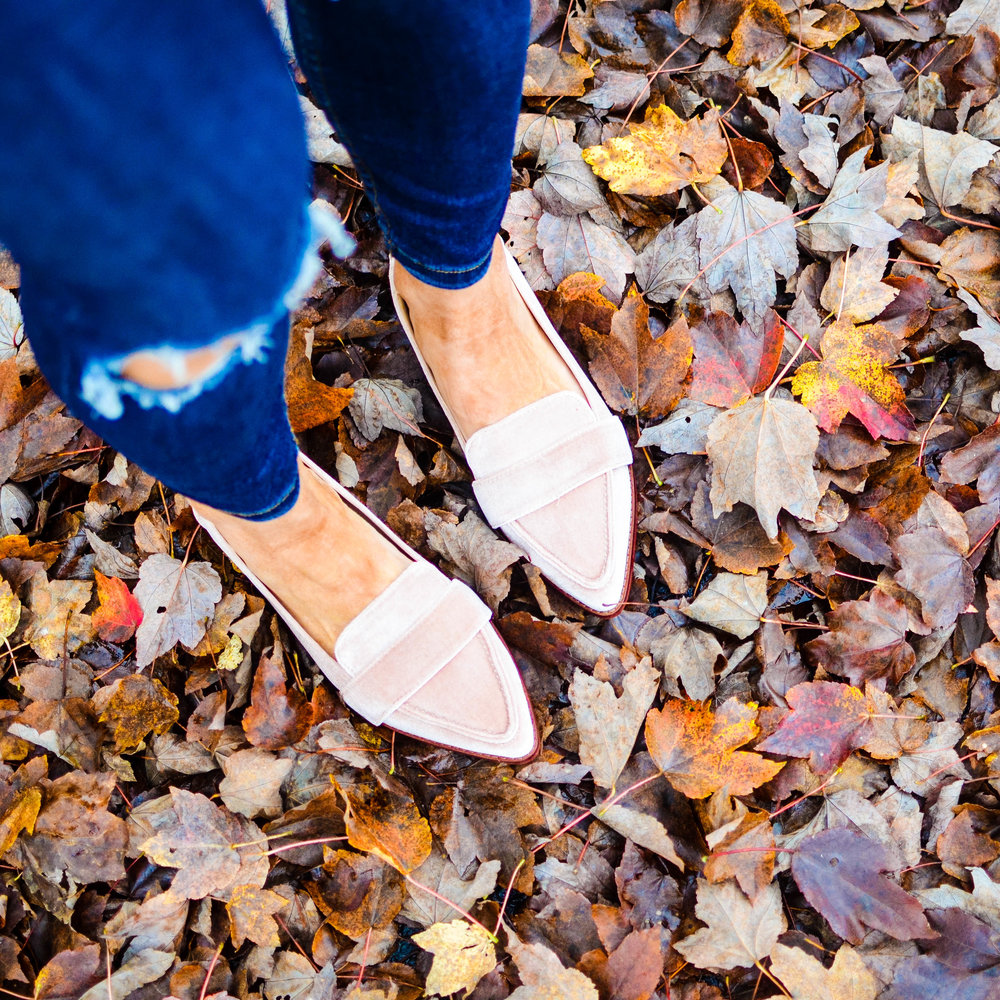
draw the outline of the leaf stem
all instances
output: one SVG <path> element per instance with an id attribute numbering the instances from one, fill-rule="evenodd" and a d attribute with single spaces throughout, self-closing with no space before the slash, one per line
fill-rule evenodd
<path id="1" fill-rule="evenodd" d="M 498 937 L 492 932 L 487 929 L 484 925 L 458 904 L 438 893 L 429 887 L 422 884 L 417 881 L 409 874 L 405 872 L 404 876 L 405 880 L 415 887 L 427 893 L 439 901 L 446 904 L 464 917 L 472 923 L 480 927 L 487 935 L 490 941 L 495 945 L 499 943 Z"/>
<path id="2" fill-rule="evenodd" d="M 805 346 L 807 342 L 806 340 L 801 340 L 798 346 L 784 367 L 776 378 L 764 393 L 764 401 L 769 400 L 772 392 L 783 379 Z"/>

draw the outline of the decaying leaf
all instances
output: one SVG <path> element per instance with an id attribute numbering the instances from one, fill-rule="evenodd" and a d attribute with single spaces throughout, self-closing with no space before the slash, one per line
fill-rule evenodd
<path id="1" fill-rule="evenodd" d="M 413 939 L 420 947 L 435 954 L 426 985 L 427 992 L 448 995 L 463 990 L 472 991 L 481 979 L 496 966 L 496 955 L 493 943 L 483 927 L 460 919 L 439 923 L 415 935 Z"/>

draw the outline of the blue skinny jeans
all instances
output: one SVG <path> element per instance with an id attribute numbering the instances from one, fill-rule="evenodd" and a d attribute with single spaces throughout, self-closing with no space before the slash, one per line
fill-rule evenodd
<path id="1" fill-rule="evenodd" d="M 4 54 L 0 64 L 0 236 L 21 266 L 21 303 L 26 331 L 40 368 L 70 410 L 109 443 L 174 490 L 221 510 L 262 521 L 290 510 L 298 494 L 297 448 L 286 414 L 282 385 L 289 312 L 309 275 L 318 235 L 308 216 L 310 174 L 301 111 L 283 52 L 262 6 L 254 0 L 130 0 L 35 0 L 2 6 Z M 440 288 L 465 288 L 484 275 L 509 191 L 510 161 L 528 38 L 530 0 L 432 0 L 287 0 L 298 64 L 352 157 L 373 201 L 390 251 L 417 277 Z M 122 377 L 124 359 L 142 350 L 172 368 L 189 352 L 223 343 L 219 361 L 179 388 L 154 390 Z"/>

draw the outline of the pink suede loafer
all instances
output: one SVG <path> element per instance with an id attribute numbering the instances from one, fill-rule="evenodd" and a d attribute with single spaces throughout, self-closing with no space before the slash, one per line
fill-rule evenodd
<path id="1" fill-rule="evenodd" d="M 305 455 L 301 458 L 309 473 L 314 474 L 406 555 L 412 564 L 343 629 L 331 655 L 316 642 L 240 559 L 213 524 L 203 517 L 197 518 L 211 537 L 278 613 L 319 668 L 339 690 L 344 703 L 375 726 L 385 725 L 403 734 L 469 754 L 507 761 L 523 761 L 537 754 L 538 742 L 533 713 L 516 666 L 503 642 L 490 623 L 491 611 L 468 586 L 446 577 L 391 532 L 358 501 Z"/>
<path id="2" fill-rule="evenodd" d="M 620 420 L 611 414 L 597 390 L 559 336 L 508 250 L 505 256 L 512 281 L 543 332 L 574 377 L 583 395 L 564 390 L 542 398 L 464 438 L 446 407 L 432 375 L 415 342 L 408 311 L 396 289 L 394 275 L 398 262 L 391 258 L 389 273 L 394 304 L 428 381 L 455 429 L 474 479 L 473 490 L 487 521 L 520 547 L 553 585 L 593 613 L 606 617 L 616 614 L 626 601 L 631 582 L 635 524 L 635 497 L 631 473 L 632 451 Z"/>

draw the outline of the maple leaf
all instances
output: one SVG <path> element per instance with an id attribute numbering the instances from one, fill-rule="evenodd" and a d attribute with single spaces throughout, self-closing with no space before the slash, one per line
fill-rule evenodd
<path id="1" fill-rule="evenodd" d="M 744 9 L 733 31 L 732 46 L 727 58 L 734 65 L 743 66 L 751 64 L 759 65 L 777 58 L 786 48 L 786 39 L 790 29 L 789 22 L 784 12 L 776 0 L 752 0 Z"/>
<path id="2" fill-rule="evenodd" d="M 811 521 L 821 500 L 813 469 L 813 459 L 820 439 L 816 421 L 806 408 L 791 401 L 764 395 L 720 414 L 709 427 L 706 451 L 712 463 L 711 501 L 716 515 L 731 510 L 736 503 L 743 502 L 754 508 L 769 539 L 774 540 L 778 536 L 777 517 L 780 508 Z"/>
<path id="3" fill-rule="evenodd" d="M 892 134 L 882 138 L 883 149 L 895 160 L 903 160 L 912 152 L 919 153 L 921 192 L 942 208 L 959 204 L 970 189 L 973 172 L 990 163 L 999 147 L 961 131 L 954 133 L 944 131 L 897 116 L 892 123 Z"/>
<path id="4" fill-rule="evenodd" d="M 654 196 L 672 193 L 692 183 L 704 182 L 719 173 L 728 153 L 728 148 L 719 123 L 719 112 L 713 108 L 700 119 L 681 120 L 665 103 L 647 109 L 644 122 L 631 124 L 629 136 L 609 139 L 599 146 L 591 146 L 584 150 L 583 157 L 598 175 L 609 182 L 610 190 L 631 194 Z"/>
<path id="5" fill-rule="evenodd" d="M 711 312 L 689 328 L 694 348 L 694 358 L 691 383 L 688 393 L 689 398 L 720 407 L 733 407 L 742 404 L 751 396 L 766 389 L 776 372 L 784 342 L 784 332 L 774 311 L 768 309 L 762 330 L 758 333 L 746 322 L 739 324 L 728 313 Z"/>
<path id="6" fill-rule="evenodd" d="M 675 300 L 690 286 L 688 294 L 700 300 L 708 297 L 707 287 L 699 269 L 697 238 L 697 217 L 693 216 L 676 225 L 670 225 L 661 229 L 654 240 L 637 256 L 635 263 L 636 281 L 650 300 L 660 303 L 667 303 Z"/>
<path id="7" fill-rule="evenodd" d="M 293 323 L 291 328 L 284 375 L 284 389 L 290 424 L 297 434 L 337 419 L 352 399 L 354 389 L 329 386 L 315 379 L 311 358 L 313 330 L 311 319 L 304 318 Z"/>
<path id="8" fill-rule="evenodd" d="M 582 96 L 585 92 L 585 81 L 593 77 L 593 71 L 584 59 L 576 53 L 563 54 L 553 49 L 537 44 L 528 46 L 522 92 L 526 97 L 551 96 Z"/>
<path id="9" fill-rule="evenodd" d="M 809 681 L 795 686 L 784 695 L 792 711 L 782 719 L 778 729 L 759 744 L 758 749 L 767 752 L 799 757 L 808 757 L 815 771 L 823 775 L 842 763 L 854 749 L 863 746 L 868 736 L 867 726 L 875 709 L 870 699 L 857 687 L 828 681 Z"/>
<path id="10" fill-rule="evenodd" d="M 139 748 L 150 733 L 158 735 L 167 732 L 179 719 L 178 698 L 158 680 L 141 674 L 135 674 L 120 679 L 108 688 L 103 689 L 104 700 L 99 719 L 110 729 L 115 741 L 115 748 L 118 753 L 129 752 Z"/>
<path id="11" fill-rule="evenodd" d="M 33 614 L 25 635 L 33 650 L 44 659 L 56 659 L 74 652 L 93 637 L 94 631 L 91 617 L 80 613 L 89 601 L 93 587 L 90 581 L 76 580 L 48 580 L 44 573 L 36 573 L 31 582 L 29 605 Z"/>
<path id="12" fill-rule="evenodd" d="M 302 692 L 295 687 L 288 689 L 283 662 L 284 653 L 281 644 L 275 643 L 274 647 L 261 655 L 254 677 L 250 704 L 243 716 L 242 725 L 250 744 L 264 749 L 277 750 L 293 745 L 305 736 L 313 723 L 313 711 Z"/>
<path id="13" fill-rule="evenodd" d="M 606 958 L 598 951 L 588 953 L 580 963 L 589 978 L 599 986 L 603 995 L 621 1000 L 650 1000 L 663 975 L 663 964 L 660 927 L 652 927 L 647 929 L 629 932 L 621 942 Z"/>
<path id="14" fill-rule="evenodd" d="M 139 581 L 134 590 L 134 596 L 141 606 L 144 617 L 136 632 L 136 662 L 139 667 L 148 665 L 179 642 L 189 648 L 194 648 L 204 635 L 215 606 L 222 596 L 221 580 L 212 566 L 206 562 L 187 563 L 163 554 L 153 554 L 141 564 Z"/>
<path id="15" fill-rule="evenodd" d="M 617 698 L 611 684 L 598 680 L 577 668 L 568 692 L 573 708 L 580 740 L 579 754 L 581 762 L 589 766 L 595 782 L 601 787 L 612 789 L 634 747 L 636 737 L 658 689 L 659 671 L 640 663 L 624 677 L 622 698 Z"/>
<path id="16" fill-rule="evenodd" d="M 840 320 L 850 320 L 857 323 L 865 322 L 879 315 L 898 298 L 899 290 L 882 281 L 888 260 L 888 247 L 884 244 L 873 248 L 861 248 L 854 253 L 837 259 L 833 264 L 829 277 L 820 294 L 820 304 Z"/>
<path id="17" fill-rule="evenodd" d="M 584 325 L 583 335 L 591 360 L 589 369 L 609 406 L 619 412 L 655 418 L 663 417 L 673 408 L 683 393 L 692 359 L 692 347 L 686 323 L 682 317 L 654 340 L 649 329 L 649 308 L 633 287 L 611 321 L 610 335 L 599 334 Z"/>
<path id="18" fill-rule="evenodd" d="M 838 935 L 855 944 L 863 939 L 866 926 L 879 930 L 899 940 L 936 937 L 936 933 L 928 923 L 920 903 L 912 896 L 880 873 L 892 867 L 891 858 L 883 845 L 844 827 L 820 832 L 800 842 L 792 856 L 792 875 L 805 897 L 827 920 Z"/>
<path id="19" fill-rule="evenodd" d="M 100 605 L 91 617 L 99 636 L 106 641 L 121 643 L 131 638 L 143 617 L 142 610 L 138 602 L 121 579 L 106 576 L 95 570 L 95 577 Z"/>
<path id="20" fill-rule="evenodd" d="M 846 943 L 839 948 L 829 969 L 805 951 L 777 943 L 771 953 L 771 970 L 788 990 L 793 1000 L 875 1000 L 881 986 L 858 954 Z"/>
<path id="21" fill-rule="evenodd" d="M 403 874 L 410 872 L 425 861 L 431 851 L 431 832 L 427 821 L 419 812 L 413 800 L 396 791 L 389 791 L 368 775 L 364 774 L 348 786 L 337 785 L 346 802 L 344 818 L 349 843 L 358 850 L 367 851 L 381 858 Z"/>
<path id="22" fill-rule="evenodd" d="M 16 629 L 19 623 L 21 614 L 21 604 L 7 580 L 0 580 L 0 641 L 7 639 Z"/>
<path id="23" fill-rule="evenodd" d="M 405 897 L 404 883 L 400 874 L 392 867 L 374 855 L 326 848 L 321 869 L 307 886 L 308 893 L 326 919 L 340 932 L 354 939 L 363 938 L 370 929 L 381 929 L 390 925 L 400 911 Z"/>
<path id="24" fill-rule="evenodd" d="M 899 232 L 878 214 L 887 199 L 888 160 L 870 170 L 864 170 L 864 162 L 871 146 L 855 150 L 843 163 L 825 200 L 809 218 L 805 229 L 811 248 L 820 251 L 847 251 L 851 246 L 866 247 L 878 247 L 899 236 Z"/>
<path id="25" fill-rule="evenodd" d="M 701 264 L 710 290 L 716 292 L 731 286 L 741 310 L 752 327 L 762 328 L 768 308 L 774 303 L 777 294 L 775 272 L 788 279 L 798 268 L 798 254 L 793 219 L 784 205 L 756 192 L 730 189 L 699 212 L 697 230 Z"/>
<path id="26" fill-rule="evenodd" d="M 473 879 L 461 879 L 455 864 L 436 846 L 425 861 L 412 872 L 412 881 L 402 909 L 403 916 L 425 928 L 434 923 L 457 918 L 463 910 L 469 910 L 480 900 L 490 895 L 496 886 L 501 864 L 496 859 L 479 864 Z"/>
<path id="27" fill-rule="evenodd" d="M 533 190 L 544 210 L 557 215 L 573 215 L 605 205 L 599 183 L 583 158 L 581 147 L 570 139 L 561 143 L 554 149 L 539 157 L 538 166 L 544 169 Z"/>
<path id="28" fill-rule="evenodd" d="M 684 627 L 673 628 L 665 635 L 659 635 L 650 641 L 649 650 L 655 666 L 663 672 L 666 692 L 676 697 L 681 695 L 676 682 L 680 679 L 689 698 L 700 700 L 710 697 L 715 688 L 715 667 L 719 657 L 723 652 L 721 645 L 712 633 L 701 629 Z"/>
<path id="29" fill-rule="evenodd" d="M 755 738 L 759 732 L 755 709 L 730 698 L 715 713 L 704 703 L 671 699 L 666 702 L 661 710 L 651 710 L 646 719 L 646 739 L 651 757 L 676 789 L 690 798 L 704 798 L 723 788 L 733 795 L 746 795 L 776 775 L 784 765 L 764 759 L 760 754 L 736 749 Z"/>
<path id="30" fill-rule="evenodd" d="M 355 381 L 348 409 L 361 435 L 368 441 L 374 441 L 386 429 L 413 435 L 420 435 L 419 424 L 423 419 L 422 401 L 418 391 L 396 379 L 373 379 L 363 378 Z"/>
<path id="31" fill-rule="evenodd" d="M 705 863 L 704 875 L 711 883 L 720 882 L 728 878 L 735 878 L 743 892 L 753 901 L 771 883 L 775 862 L 775 837 L 768 815 L 761 811 L 748 811 L 740 805 L 745 814 L 709 834 L 706 839 L 711 852 Z"/>
<path id="32" fill-rule="evenodd" d="M 938 527 L 922 527 L 897 537 L 894 547 L 901 568 L 896 574 L 896 581 L 920 600 L 923 622 L 932 629 L 951 625 L 972 600 L 975 587 L 972 570 L 964 554 L 952 539 Z"/>
<path id="33" fill-rule="evenodd" d="M 765 575 L 746 576 L 742 574 L 719 573 L 691 603 L 681 609 L 686 616 L 729 632 L 744 640 L 760 627 L 760 618 L 767 605 L 767 583 Z"/>
<path id="34" fill-rule="evenodd" d="M 274 817 L 280 814 L 282 810 L 280 790 L 283 782 L 288 776 L 294 764 L 293 760 L 280 758 L 273 754 L 257 748 L 236 751 L 223 761 L 224 777 L 219 786 L 219 796 L 230 811 L 252 818 L 258 816 Z"/>
<path id="35" fill-rule="evenodd" d="M 497 963 L 493 940 L 486 930 L 480 924 L 473 924 L 461 919 L 457 919 L 444 923 L 438 923 L 413 936 L 413 941 L 425 950 L 433 953 L 434 957 L 425 987 L 426 994 L 449 995 L 463 990 L 472 991 L 483 977 L 493 970 Z"/>
<path id="36" fill-rule="evenodd" d="M 769 954 L 786 926 L 779 889 L 776 884 L 769 885 L 753 903 L 730 881 L 715 884 L 699 880 L 695 913 L 708 926 L 675 943 L 674 948 L 697 968 L 722 970 L 755 965 Z"/>
<path id="37" fill-rule="evenodd" d="M 823 360 L 803 363 L 796 371 L 792 383 L 792 389 L 815 416 L 820 427 L 832 434 L 849 412 L 862 422 L 873 438 L 884 437 L 902 439 L 915 425 L 906 407 L 904 390 L 886 366 L 899 355 L 898 341 L 878 323 L 857 327 L 845 320 L 838 320 L 824 331 L 821 347 Z"/>
<path id="38" fill-rule="evenodd" d="M 874 589 L 866 600 L 845 602 L 834 609 L 827 618 L 830 631 L 806 644 L 805 649 L 813 663 L 821 664 L 829 672 L 847 677 L 853 685 L 860 687 L 867 681 L 885 678 L 896 685 L 915 664 L 915 652 L 907 642 L 908 616 L 904 604 L 879 589 Z"/>
<path id="39" fill-rule="evenodd" d="M 976 344 L 982 351 L 985 362 L 993 370 L 1000 370 L 1000 323 L 991 312 L 979 302 L 977 298 L 963 288 L 958 288 L 955 293 L 970 309 L 977 316 L 978 324 L 975 328 L 961 330 L 960 335 L 963 340 Z"/>
<path id="40" fill-rule="evenodd" d="M 623 294 L 627 275 L 633 272 L 635 265 L 635 253 L 621 234 L 596 222 L 587 214 L 560 217 L 544 211 L 537 223 L 537 245 L 541 249 L 545 267 L 555 282 L 559 283 L 576 272 L 584 271 L 600 275 L 616 299 Z"/>
<path id="41" fill-rule="evenodd" d="M 522 943 L 510 933 L 508 949 L 514 960 L 522 984 L 510 994 L 508 1000 L 598 1000 L 599 994 L 592 981 L 579 971 L 565 968 L 555 953 L 540 943 Z"/>
<path id="42" fill-rule="evenodd" d="M 273 917 L 288 905 L 288 901 L 274 891 L 251 886 L 237 886 L 225 906 L 231 922 L 230 933 L 234 947 L 239 948 L 247 938 L 263 948 L 277 948 L 280 943 L 277 924 Z"/>

